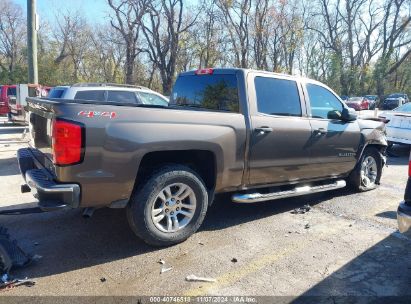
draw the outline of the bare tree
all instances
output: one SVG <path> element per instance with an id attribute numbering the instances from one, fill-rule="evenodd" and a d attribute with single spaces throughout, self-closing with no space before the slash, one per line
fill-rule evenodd
<path id="1" fill-rule="evenodd" d="M 102 79 L 106 82 L 116 82 L 120 80 L 124 79 L 121 71 L 122 67 L 122 63 L 125 57 L 125 53 L 120 40 L 123 39 L 116 30 L 111 27 L 99 29 L 94 30 L 95 34 L 91 36 L 92 40 L 93 48 L 95 49 L 94 56 L 98 56 L 98 60 L 95 63 L 95 67 L 93 70 L 100 75 Z"/>
<path id="2" fill-rule="evenodd" d="M 72 81 L 76 82 L 81 80 L 80 73 L 85 73 L 84 66 L 86 54 L 90 46 L 91 38 L 91 30 L 88 25 L 84 16 L 82 16 L 80 12 L 73 12 L 67 11 L 56 16 L 56 28 L 54 32 L 54 37 L 60 47 L 59 53 L 55 60 L 55 64 L 60 65 L 68 60 L 71 62 L 72 72 Z"/>
<path id="3" fill-rule="evenodd" d="M 224 23 L 228 30 L 235 57 L 235 66 L 243 68 L 249 68 L 250 30 L 250 15 L 252 4 L 252 0 L 219 0 L 215 2 L 220 9 L 223 16 Z"/>
<path id="4" fill-rule="evenodd" d="M 8 71 L 12 82 L 17 62 L 22 58 L 18 55 L 24 44 L 25 30 L 23 13 L 21 7 L 8 0 L 2 0 L 0 3 L 0 57 L 5 57 L 4 63 L 0 62 L 1 69 Z"/>
<path id="5" fill-rule="evenodd" d="M 194 24 L 198 15 L 190 19 L 188 15 L 184 15 L 184 7 L 183 0 L 159 0 L 157 1 L 152 1 L 149 5 L 147 17 L 141 24 L 145 38 L 146 48 L 140 49 L 147 53 L 151 62 L 159 69 L 162 82 L 163 92 L 168 95 L 171 91 L 172 86 L 175 77 L 177 64 L 177 59 L 180 49 L 180 40 L 183 33 L 187 32 L 190 27 Z"/>
<path id="6" fill-rule="evenodd" d="M 198 18 L 198 22 L 194 26 L 190 28 L 188 34 L 192 41 L 191 46 L 195 51 L 195 55 L 198 61 L 197 68 L 212 67 L 218 64 L 224 65 L 227 57 L 225 53 L 227 42 L 227 36 L 225 32 L 223 24 L 219 20 L 219 9 L 215 5 L 217 0 L 212 0 L 205 2 L 201 13 Z"/>
<path id="7" fill-rule="evenodd" d="M 270 20 L 270 11 L 269 0 L 256 0 L 255 3 L 254 25 L 253 42 L 254 56 L 256 67 L 259 69 L 263 69 L 268 70 L 268 48 L 270 36 L 270 29 L 271 25 Z"/>
<path id="8" fill-rule="evenodd" d="M 398 69 L 403 62 L 411 55 L 411 35 L 410 24 L 411 20 L 410 11 L 410 1 L 404 0 L 386 0 L 384 8 L 385 12 L 382 28 L 382 41 L 380 51 L 379 49 L 380 55 L 375 71 L 376 87 L 378 95 L 383 96 L 385 87 L 384 80 Z M 405 49 L 400 56 L 394 57 L 395 51 L 402 50 L 404 47 Z M 405 10 L 408 14 L 402 14 Z"/>
<path id="9" fill-rule="evenodd" d="M 121 0 L 117 1 L 113 0 L 107 0 L 108 4 L 115 14 L 110 21 L 112 27 L 116 29 L 123 38 L 123 43 L 125 47 L 126 59 L 125 64 L 126 84 L 133 84 L 134 80 L 134 64 L 140 49 L 137 44 L 138 44 L 142 22 L 141 21 L 147 9 L 149 1 L 147 0 Z"/>

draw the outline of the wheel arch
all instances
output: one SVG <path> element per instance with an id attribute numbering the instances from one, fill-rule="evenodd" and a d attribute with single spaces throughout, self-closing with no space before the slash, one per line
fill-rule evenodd
<path id="1" fill-rule="evenodd" d="M 217 158 L 214 152 L 207 150 L 169 150 L 165 151 L 155 151 L 146 153 L 142 158 L 138 169 L 134 187 L 136 187 L 154 172 L 161 167 L 172 164 L 184 165 L 197 173 L 202 178 L 209 193 L 213 193 L 216 185 L 217 175 Z"/>

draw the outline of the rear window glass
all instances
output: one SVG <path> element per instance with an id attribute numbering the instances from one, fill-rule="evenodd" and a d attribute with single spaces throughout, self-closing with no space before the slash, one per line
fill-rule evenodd
<path id="1" fill-rule="evenodd" d="M 296 82 L 292 80 L 279 79 L 266 77 L 255 77 L 255 87 L 256 91 L 258 112 L 271 115 L 288 116 L 301 116 L 302 112 L 298 90 Z"/>
<path id="2" fill-rule="evenodd" d="M 135 92 L 125 91 L 108 91 L 108 94 L 107 101 L 122 103 L 132 103 L 136 104 L 137 102 L 136 96 Z"/>
<path id="3" fill-rule="evenodd" d="M 222 111 L 239 112 L 239 103 L 237 81 L 236 75 L 224 74 L 216 74 L 213 75 L 180 76 L 177 80 L 172 93 L 170 104 L 174 104 L 213 110 Z"/>
<path id="4" fill-rule="evenodd" d="M 49 98 L 62 98 L 63 95 L 66 90 L 67 89 L 52 89 L 48 95 Z"/>
<path id="5" fill-rule="evenodd" d="M 16 96 L 16 88 L 8 88 L 7 95 L 10 96 Z"/>
<path id="6" fill-rule="evenodd" d="M 75 98 L 76 99 L 84 100 L 99 101 L 105 101 L 105 91 L 103 90 L 92 90 L 88 91 L 80 91 L 76 93 Z"/>

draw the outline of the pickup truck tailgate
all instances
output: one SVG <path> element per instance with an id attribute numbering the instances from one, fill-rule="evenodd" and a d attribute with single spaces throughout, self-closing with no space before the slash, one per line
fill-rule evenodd
<path id="1" fill-rule="evenodd" d="M 52 132 L 51 128 L 52 124 L 52 120 L 54 116 L 52 105 L 48 104 L 40 104 L 29 101 L 28 105 L 29 113 L 29 128 L 30 136 L 30 146 L 36 149 L 42 153 L 49 161 L 52 161 Z M 44 160 L 42 160 L 44 166 L 45 165 Z"/>

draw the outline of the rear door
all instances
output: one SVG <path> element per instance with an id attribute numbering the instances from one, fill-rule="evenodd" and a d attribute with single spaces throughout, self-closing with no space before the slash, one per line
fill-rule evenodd
<path id="1" fill-rule="evenodd" d="M 251 122 L 251 133 L 249 167 L 249 181 L 250 185 L 286 183 L 303 179 L 310 177 L 309 166 L 309 152 L 308 145 L 311 135 L 311 128 L 303 101 L 301 88 L 298 82 L 290 77 L 283 77 L 266 73 L 250 73 L 248 77 L 249 99 Z"/>
<path id="2" fill-rule="evenodd" d="M 311 157 L 311 162 L 310 171 L 313 177 L 328 177 L 337 176 L 349 172 L 355 167 L 356 161 L 356 157 L 360 142 L 361 136 L 359 125 L 356 121 L 351 122 L 347 122 L 337 119 L 330 119 L 328 114 L 332 111 L 342 112 L 344 106 L 337 96 L 331 90 L 319 83 L 312 83 L 308 82 L 304 85 L 307 98 L 308 112 L 310 116 L 310 121 L 312 128 L 312 136 L 309 144 Z"/>

